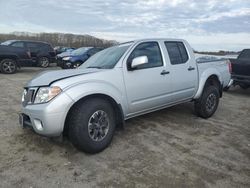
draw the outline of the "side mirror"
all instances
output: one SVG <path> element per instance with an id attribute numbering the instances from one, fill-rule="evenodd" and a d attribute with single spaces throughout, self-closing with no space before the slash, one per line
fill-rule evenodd
<path id="1" fill-rule="evenodd" d="M 133 69 L 139 66 L 140 65 L 142 65 L 148 63 L 148 59 L 147 56 L 140 56 L 138 57 L 137 57 L 132 60 L 131 67 Z"/>

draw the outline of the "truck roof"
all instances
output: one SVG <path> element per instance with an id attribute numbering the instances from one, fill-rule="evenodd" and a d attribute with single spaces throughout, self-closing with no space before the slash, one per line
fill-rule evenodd
<path id="1" fill-rule="evenodd" d="M 154 40 L 159 41 L 176 41 L 185 42 L 185 40 L 183 39 L 169 38 L 147 38 L 143 39 L 139 39 L 132 41 L 129 42 L 136 42 L 151 41 L 153 40 L 156 41 Z"/>

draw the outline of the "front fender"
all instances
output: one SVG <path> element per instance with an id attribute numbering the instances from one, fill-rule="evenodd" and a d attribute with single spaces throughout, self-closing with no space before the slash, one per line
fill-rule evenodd
<path id="1" fill-rule="evenodd" d="M 203 72 L 202 73 L 200 76 L 199 81 L 199 85 L 196 95 L 195 94 L 194 99 L 196 99 L 200 98 L 200 97 L 202 94 L 204 87 L 206 83 L 206 82 L 210 76 L 215 76 L 217 77 L 221 84 L 223 84 L 223 80 L 221 75 L 219 71 L 215 68 L 209 68 L 207 69 Z"/>
<path id="2" fill-rule="evenodd" d="M 125 97 L 120 89 L 109 83 L 100 81 L 91 81 L 93 82 L 82 83 L 72 86 L 71 87 L 66 89 L 65 92 L 72 100 L 76 102 L 83 98 L 91 95 L 100 94 L 106 95 L 110 97 L 115 100 L 117 104 L 121 105 L 123 112 L 127 111 L 127 107 Z"/>

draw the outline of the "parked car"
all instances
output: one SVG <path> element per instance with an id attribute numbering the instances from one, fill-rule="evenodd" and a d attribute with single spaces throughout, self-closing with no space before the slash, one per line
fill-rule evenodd
<path id="1" fill-rule="evenodd" d="M 100 152 L 110 144 L 116 126 L 122 126 L 127 119 L 161 109 L 178 104 L 186 102 L 194 101 L 196 114 L 203 118 L 208 118 L 212 116 L 216 110 L 219 103 L 219 99 L 222 95 L 222 88 L 230 79 L 229 66 L 225 61 L 204 63 L 196 63 L 192 48 L 189 45 L 185 40 L 173 39 L 155 39 L 147 40 L 146 39 L 121 44 L 106 49 L 96 54 L 90 58 L 81 66 L 75 70 L 52 71 L 43 73 L 29 81 L 25 87 L 22 99 L 22 113 L 20 116 L 20 123 L 22 127 L 31 127 L 36 133 L 47 136 L 51 136 L 68 135 L 73 144 L 79 149 L 91 153 Z"/>
<path id="2" fill-rule="evenodd" d="M 69 53 L 68 56 L 63 55 L 62 58 L 57 58 L 57 65 L 61 67 L 63 69 L 70 69 L 78 67 L 82 64 L 90 57 L 96 53 L 104 49 L 100 48 L 92 47 L 81 47 L 83 48 L 79 48 Z"/>
<path id="3" fill-rule="evenodd" d="M 16 47 L 23 48 L 28 51 L 30 51 L 32 60 L 33 60 L 33 66 L 48 67 L 50 63 L 54 62 L 55 58 L 55 52 L 51 45 L 49 43 L 43 42 L 34 41 L 20 40 L 9 40 L 4 42 L 3 41 L 2 45 L 12 46 Z"/>
<path id="4" fill-rule="evenodd" d="M 54 46 L 54 48 L 56 55 L 59 54 L 63 53 L 64 52 L 70 52 L 74 50 L 75 50 L 75 48 L 69 47 L 56 46 L 55 48 Z"/>
<path id="5" fill-rule="evenodd" d="M 10 74 L 15 73 L 19 67 L 20 68 L 22 66 L 29 66 L 32 62 L 30 55 L 30 53 L 24 49 L 15 47 L 9 46 L 0 45 L 0 71 L 1 73 Z"/>
<path id="6" fill-rule="evenodd" d="M 230 60 L 232 64 L 232 75 L 233 83 L 234 85 L 238 85 L 243 89 L 245 89 L 250 88 L 250 49 L 244 49 L 239 55 L 237 59 L 230 59 Z"/>
<path id="7" fill-rule="evenodd" d="M 55 56 L 57 66 L 61 66 L 62 62 L 62 59 L 65 57 L 71 56 L 70 55 L 72 51 L 65 51 L 67 52 L 63 52 L 57 55 L 56 54 L 56 58 Z"/>

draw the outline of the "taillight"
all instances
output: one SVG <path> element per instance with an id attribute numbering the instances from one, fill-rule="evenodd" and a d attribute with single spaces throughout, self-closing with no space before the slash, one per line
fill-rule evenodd
<path id="1" fill-rule="evenodd" d="M 232 62 L 231 64 L 230 60 L 228 60 L 228 64 L 230 75 L 232 72 Z"/>

